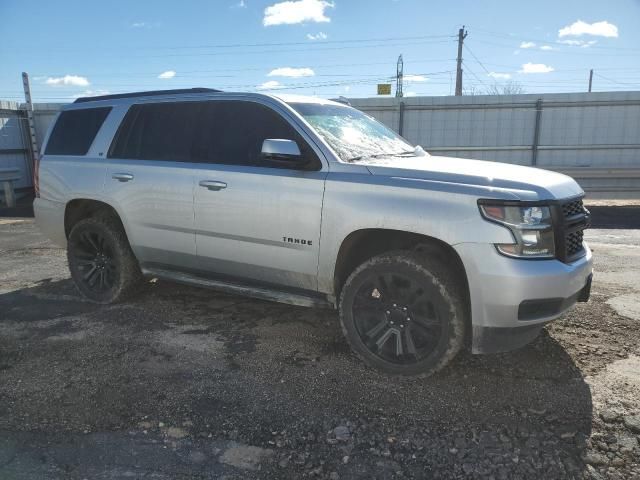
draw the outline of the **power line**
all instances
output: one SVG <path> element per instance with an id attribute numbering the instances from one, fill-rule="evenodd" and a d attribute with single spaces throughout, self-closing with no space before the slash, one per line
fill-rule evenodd
<path id="1" fill-rule="evenodd" d="M 469 45 L 464 45 L 464 47 L 472 56 L 475 60 L 482 68 L 487 74 L 488 75 L 490 75 L 490 72 L 478 58 L 468 46 Z"/>
<path id="2" fill-rule="evenodd" d="M 302 45 L 309 46 L 320 45 L 377 42 L 436 39 L 455 38 L 455 36 L 450 34 L 441 34 L 437 35 L 400 36 L 392 37 L 376 37 L 361 39 L 328 40 L 314 41 L 279 42 L 263 43 L 246 43 L 224 44 L 183 45 L 161 46 L 139 46 L 125 45 L 113 46 L 114 49 L 166 50 L 197 49 L 212 48 L 210 49 L 236 48 L 298 46 Z M 66 51 L 81 50 L 74 47 L 64 47 L 48 46 L 47 50 L 58 48 L 62 49 Z M 39 47 L 28 47 L 30 48 L 40 48 Z"/>
<path id="3" fill-rule="evenodd" d="M 573 46 L 581 48 L 581 45 L 571 45 L 559 40 L 554 40 L 534 38 L 528 36 L 524 37 L 509 33 L 497 32 L 473 26 L 473 28 L 482 34 L 495 37 L 512 39 L 518 41 L 533 41 L 544 44 L 552 44 L 566 46 L 570 47 Z M 596 45 L 590 45 L 589 48 L 607 50 L 614 50 L 618 51 L 621 50 L 640 51 L 640 48 L 634 47 L 619 47 Z"/>

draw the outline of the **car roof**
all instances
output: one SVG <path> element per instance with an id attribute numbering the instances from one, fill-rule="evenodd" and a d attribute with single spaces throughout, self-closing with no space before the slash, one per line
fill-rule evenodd
<path id="1" fill-rule="evenodd" d="M 219 90 L 204 88 L 193 88 L 189 89 L 161 90 L 152 91 L 136 92 L 89 97 L 83 97 L 76 99 L 76 101 L 66 106 L 64 109 L 77 109 L 118 104 L 128 104 L 136 102 L 138 100 L 145 100 L 145 103 L 155 100 L 161 101 L 171 99 L 188 98 L 193 100 L 199 98 L 205 99 L 214 97 L 217 98 L 228 96 L 241 96 L 249 98 L 271 98 L 284 103 L 305 103 L 322 104 L 340 106 L 345 104 L 321 98 L 301 95 L 270 93 L 234 92 L 223 92 Z"/>

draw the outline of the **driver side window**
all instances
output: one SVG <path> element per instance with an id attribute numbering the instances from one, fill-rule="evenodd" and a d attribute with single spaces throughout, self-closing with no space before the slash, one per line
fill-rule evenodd
<path id="1" fill-rule="evenodd" d="M 255 102 L 231 100 L 202 102 L 199 126 L 196 132 L 192 149 L 192 158 L 194 162 L 279 168 L 289 168 L 262 158 L 262 144 L 265 139 L 286 139 L 296 141 L 303 156 L 308 160 L 308 164 L 320 163 L 315 153 L 307 143 L 289 123 L 274 110 Z"/>

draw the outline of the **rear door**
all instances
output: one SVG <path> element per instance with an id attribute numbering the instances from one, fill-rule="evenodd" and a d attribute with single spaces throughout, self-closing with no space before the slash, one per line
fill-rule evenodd
<path id="1" fill-rule="evenodd" d="M 195 244 L 193 210 L 193 198 L 194 180 L 191 159 L 191 147 L 199 109 L 199 102 L 162 102 L 158 103 L 133 105 L 128 112 L 109 151 L 105 191 L 122 216 L 131 245 L 139 261 L 150 266 L 192 267 L 195 263 Z"/>
<path id="2" fill-rule="evenodd" d="M 316 290 L 322 204 L 327 172 L 308 140 L 284 116 L 267 105 L 247 100 L 217 100 L 203 103 L 202 119 L 194 144 L 193 155 L 199 166 L 195 180 L 194 204 L 197 253 L 200 268 L 230 277 L 253 280 L 262 283 L 281 285 L 308 290 Z M 303 155 L 308 159 L 311 169 L 282 168 L 261 158 L 262 142 L 266 139 L 289 139 L 297 142 Z"/>

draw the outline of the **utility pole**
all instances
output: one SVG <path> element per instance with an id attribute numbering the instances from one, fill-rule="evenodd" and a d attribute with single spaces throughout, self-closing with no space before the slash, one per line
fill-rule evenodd
<path id="1" fill-rule="evenodd" d="M 588 91 L 590 94 L 592 91 L 592 83 L 594 70 L 592 69 L 591 68 L 589 76 Z"/>
<path id="2" fill-rule="evenodd" d="M 402 54 L 398 58 L 397 65 L 396 88 L 396 97 L 399 98 L 403 97 L 403 59 Z"/>
<path id="3" fill-rule="evenodd" d="M 32 100 L 28 73 L 24 72 L 22 74 L 23 86 L 25 98 L 25 103 L 27 126 L 30 145 L 30 149 L 32 157 L 32 162 L 28 162 L 27 164 L 30 171 L 29 172 L 32 176 L 37 175 L 39 158 L 38 146 L 37 142 Z M 37 185 L 37 180 L 34 176 L 34 186 Z"/>
<path id="4" fill-rule="evenodd" d="M 463 72 L 462 67 L 462 52 L 464 39 L 467 37 L 467 32 L 465 31 L 464 26 L 459 29 L 458 38 L 458 43 L 457 66 L 456 81 L 455 96 L 462 96 L 462 76 Z"/>

